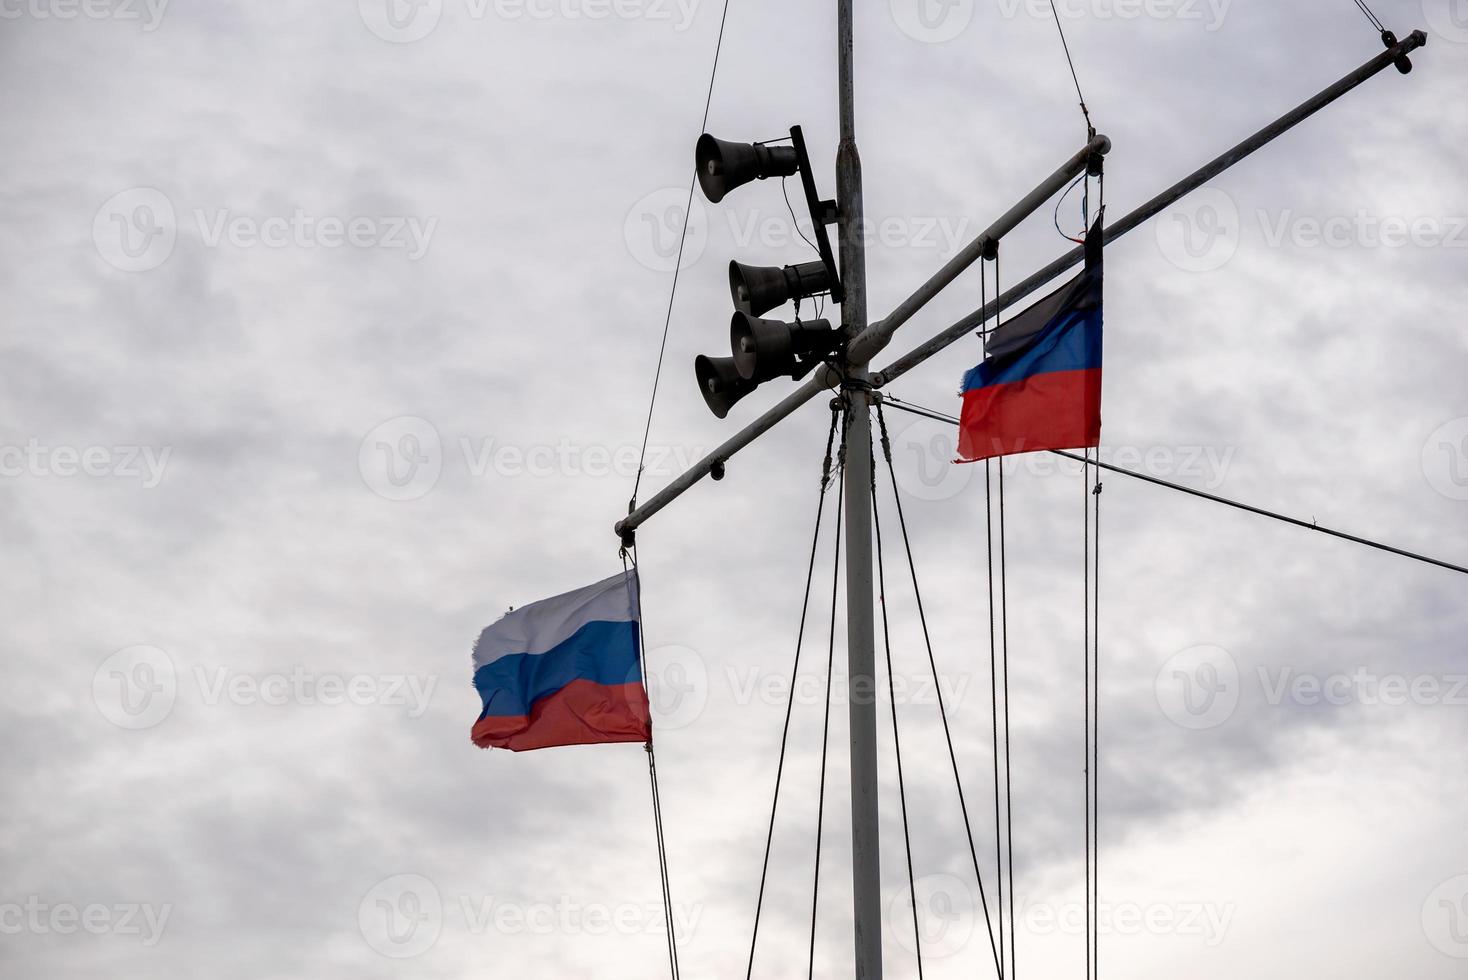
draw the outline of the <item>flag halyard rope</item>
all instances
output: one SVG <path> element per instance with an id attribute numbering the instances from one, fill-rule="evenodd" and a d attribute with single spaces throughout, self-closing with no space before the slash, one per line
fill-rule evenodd
<path id="1" fill-rule="evenodd" d="M 1100 833 L 1100 797 L 1101 775 L 1099 760 L 1101 705 L 1100 628 L 1101 497 L 1103 490 L 1098 468 L 1094 486 L 1090 492 L 1094 507 L 1092 523 L 1091 615 L 1091 690 L 1092 694 L 1091 715 L 1091 834 L 1092 838 L 1091 861 L 1091 876 L 1093 924 L 1091 959 L 1095 976 L 1099 980 L 1100 896 L 1100 866 L 1101 856 Z"/>
<path id="2" fill-rule="evenodd" d="M 654 828 L 658 859 L 660 886 L 665 911 L 666 935 L 671 980 L 680 980 L 675 921 L 663 819 L 653 740 L 651 736 L 645 745 L 649 775 Z M 645 687 L 648 676 L 646 662 L 640 575 L 635 547 L 623 546 L 620 553 L 624 566 L 624 571 L 637 585 L 635 592 L 636 600 L 635 619 L 637 630 L 639 665 Z"/>
<path id="3" fill-rule="evenodd" d="M 1009 681 L 1007 586 L 1007 541 L 1004 468 L 1002 463 L 997 467 L 998 473 L 1000 639 L 1000 662 L 1002 682 L 1004 771 L 1004 796 L 1006 855 L 1006 872 L 1008 880 L 1008 910 L 1010 926 L 1009 965 L 1007 977 L 1017 978 L 1017 931 L 1014 907 L 1015 891 L 1013 844 L 1013 812 L 1010 716 L 1011 695 Z"/>
<path id="4" fill-rule="evenodd" d="M 1090 619 L 1091 588 L 1090 577 L 1091 559 L 1090 554 L 1091 538 L 1089 480 L 1090 470 L 1090 449 L 1085 449 L 1082 469 L 1083 509 L 1083 723 L 1084 824 L 1085 950 L 1085 973 L 1088 980 L 1095 977 L 1092 956 L 1092 847 L 1091 694 L 1091 652 Z"/>

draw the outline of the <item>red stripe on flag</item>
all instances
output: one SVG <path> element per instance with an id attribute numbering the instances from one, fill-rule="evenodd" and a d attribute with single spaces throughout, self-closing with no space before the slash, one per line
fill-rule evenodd
<path id="1" fill-rule="evenodd" d="M 586 680 L 575 680 L 554 694 L 539 700 L 533 705 L 529 716 L 486 716 L 477 721 L 472 730 L 473 744 L 483 748 L 503 748 L 518 751 L 573 745 L 648 741 L 651 736 L 650 710 L 644 686 L 640 681 L 621 685 L 604 685 Z"/>
<path id="2" fill-rule="evenodd" d="M 959 454 L 961 462 L 973 462 L 1006 455 L 1047 450 L 1098 447 L 1100 435 L 1101 369 L 1093 369 L 1042 373 L 1017 382 L 975 389 L 964 394 L 959 437 Z"/>

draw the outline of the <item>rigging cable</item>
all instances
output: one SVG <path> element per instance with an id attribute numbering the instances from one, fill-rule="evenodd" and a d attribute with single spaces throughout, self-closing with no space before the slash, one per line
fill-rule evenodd
<path id="1" fill-rule="evenodd" d="M 1055 32 L 1060 35 L 1060 47 L 1066 55 L 1066 65 L 1070 70 L 1070 80 L 1076 84 L 1076 97 L 1080 102 L 1080 112 L 1086 121 L 1086 139 L 1095 139 L 1098 130 L 1091 121 L 1091 112 L 1086 105 L 1086 94 L 1080 90 L 1080 77 L 1076 71 L 1076 61 L 1070 54 L 1070 43 L 1066 39 L 1066 29 L 1060 22 L 1060 13 L 1055 7 L 1055 0 L 1050 0 L 1050 14 L 1055 22 Z M 1078 245 L 1085 240 L 1085 232 L 1078 238 L 1074 235 L 1068 235 L 1060 226 L 1060 210 L 1080 182 L 1085 182 L 1085 190 L 1080 201 L 1080 209 L 1087 228 L 1091 227 L 1089 201 L 1091 197 L 1091 173 L 1086 169 L 1070 185 L 1055 203 L 1055 228 L 1061 237 Z"/>
<path id="2" fill-rule="evenodd" d="M 751 978 L 767 878 L 783 771 L 785 761 L 803 640 L 806 624 L 825 501 L 832 479 L 833 447 L 841 412 L 834 407 L 822 469 L 819 499 L 796 646 L 789 697 L 782 735 L 770 818 L 752 934 L 746 980 Z"/>
<path id="3" fill-rule="evenodd" d="M 998 708 L 998 645 L 994 636 L 994 507 L 989 489 L 989 460 L 984 460 L 984 521 L 986 542 L 988 546 L 989 630 L 989 719 L 994 746 L 994 848 L 994 876 L 997 880 L 995 900 L 998 925 L 998 978 L 1004 980 L 1004 965 L 1008 962 L 1004 954 L 1004 862 L 1000 847 L 1000 712 Z M 988 274 L 981 262 L 979 266 L 979 311 L 988 307 Z M 988 350 L 988 333 L 981 322 L 979 326 L 979 338 Z"/>
<path id="4" fill-rule="evenodd" d="M 1078 98 L 1080 108 L 1086 125 L 1088 141 L 1095 138 L 1097 131 L 1092 121 L 1065 32 L 1054 0 L 1049 0 L 1052 14 Z M 1074 181 L 1057 202 L 1054 217 L 1056 229 L 1062 236 L 1076 244 L 1084 240 L 1068 234 L 1060 227 L 1059 216 L 1064 203 L 1076 186 L 1084 181 L 1086 186 L 1082 206 L 1086 227 L 1089 228 L 1088 204 L 1090 172 L 1086 170 Z"/>
<path id="5" fill-rule="evenodd" d="M 997 636 L 995 612 L 992 471 L 991 460 L 985 459 L 987 575 L 991 681 L 991 734 L 992 740 L 996 889 L 999 961 L 998 970 L 999 980 L 1004 980 L 1007 966 L 1005 935 L 1005 890 L 1000 783 L 1000 753 L 998 711 L 998 695 Z M 987 308 L 987 272 L 981 264 L 981 309 Z M 987 347 L 988 332 L 981 323 L 979 335 Z"/>
<path id="6" fill-rule="evenodd" d="M 1099 980 L 1100 896 L 1100 774 L 1099 757 L 1101 700 L 1100 677 L 1100 507 L 1103 485 L 1097 467 L 1094 488 L 1089 492 L 1094 502 L 1094 514 L 1091 523 L 1091 560 L 1095 563 L 1089 574 L 1092 623 L 1090 638 L 1092 646 L 1087 667 L 1089 678 L 1090 757 L 1087 764 L 1089 804 L 1087 817 L 1089 849 L 1088 877 L 1090 890 L 1087 899 L 1091 911 L 1092 927 L 1088 952 L 1095 980 Z M 1105 243 L 1103 230 L 1106 210 L 1105 170 L 1102 166 L 1098 175 L 1099 209 L 1095 229 Z M 1087 465 L 1083 470 L 1083 491 L 1091 482 L 1091 470 Z M 1087 236 L 1091 233 L 1092 227 L 1087 213 Z M 1098 463 L 1100 458 L 1099 444 L 1095 453 Z"/>
<path id="7" fill-rule="evenodd" d="M 818 805 L 808 970 L 808 980 L 813 980 L 816 939 L 823 821 L 829 739 L 831 694 L 834 668 L 837 605 L 842 537 L 842 524 L 838 517 L 834 551 L 827 675 Z M 851 409 L 848 402 L 844 407 L 838 473 L 845 472 L 847 440 Z M 838 486 L 837 513 L 841 514 L 844 501 L 845 482 L 843 478 Z"/>
<path id="8" fill-rule="evenodd" d="M 1062 24 L 1054 0 L 1050 0 L 1050 5 L 1055 23 L 1062 43 L 1063 49 L 1077 93 L 1080 107 L 1087 126 L 1088 134 L 1088 140 L 1096 136 L 1096 131 L 1090 119 L 1089 112 Z"/>
<path id="9" fill-rule="evenodd" d="M 788 196 L 788 178 L 782 178 L 781 183 L 782 195 L 789 211 L 794 229 L 803 242 L 819 255 L 819 249 L 805 234 L 799 225 L 799 221 Z"/>
<path id="10" fill-rule="evenodd" d="M 1084 172 L 1069 185 L 1057 202 L 1053 217 L 1053 221 L 1057 232 L 1064 238 L 1076 244 L 1084 244 L 1084 232 L 1080 238 L 1069 234 L 1060 227 L 1060 213 L 1066 201 L 1077 186 L 1084 181 L 1088 181 L 1089 173 Z M 1088 208 L 1089 185 L 1082 199 L 1082 206 L 1083 216 L 1087 216 Z"/>
<path id="11" fill-rule="evenodd" d="M 1093 458 L 1091 465 L 1100 469 L 1139 480 L 1263 517 L 1434 566 L 1468 576 L 1468 566 L 1459 565 L 1373 540 L 1320 526 L 1317 522 L 1300 519 L 1168 481 Z M 900 410 L 956 425 L 960 423 L 958 418 L 913 404 L 884 393 L 885 400 Z M 1079 462 L 1082 458 L 1064 450 L 1050 450 L 1052 454 Z"/>
<path id="12" fill-rule="evenodd" d="M 998 468 L 999 558 L 1000 661 L 1003 686 L 1004 810 L 1005 817 L 1006 865 L 1010 935 L 1009 951 L 1010 963 L 1006 976 L 1012 980 L 1017 977 L 1017 931 L 1014 907 L 1015 897 L 1013 846 L 1012 759 L 1011 755 L 1007 593 L 1007 536 L 1005 502 L 1005 476 L 1002 458 Z M 996 297 L 1002 293 L 1000 273 L 1000 248 L 996 245 L 994 253 Z M 997 312 L 994 331 L 1002 329 L 1002 312 Z"/>
<path id="13" fill-rule="evenodd" d="M 1375 30 L 1379 32 L 1385 33 L 1387 29 L 1385 26 L 1366 3 L 1362 0 L 1355 0 L 1356 5 L 1367 18 Z"/>
<path id="14" fill-rule="evenodd" d="M 1014 909 L 1015 893 L 1013 847 L 1013 812 L 1010 722 L 1010 701 L 1008 643 L 1007 584 L 1007 535 L 1005 505 L 1005 478 L 1003 462 L 998 466 L 1000 602 L 1000 651 L 1003 679 L 1005 782 L 1006 855 L 1010 928 L 1010 969 L 1008 975 L 1011 979 L 1017 977 L 1017 931 Z"/>
<path id="15" fill-rule="evenodd" d="M 645 746 L 648 762 L 653 810 L 655 836 L 658 855 L 660 884 L 667 920 L 667 940 L 671 980 L 679 980 L 680 976 L 674 920 L 674 915 L 666 846 L 653 742 L 651 736 Z M 624 546 L 621 550 L 621 556 L 624 566 L 624 573 L 630 572 L 637 583 L 636 594 L 636 621 L 638 625 L 638 646 L 639 664 L 644 680 L 647 676 L 641 599 L 640 572 L 634 547 L 630 552 L 631 562 L 629 569 L 629 549 Z"/>
<path id="16" fill-rule="evenodd" d="M 654 750 L 650 740 L 646 746 L 653 803 L 655 824 L 658 840 L 660 871 L 663 882 L 664 901 L 667 912 L 667 929 L 671 968 L 673 980 L 679 980 L 681 973 L 677 952 L 676 921 L 673 905 L 659 789 Z"/>
<path id="17" fill-rule="evenodd" d="M 1094 492 L 1091 487 L 1091 448 L 1083 451 L 1082 472 L 1084 538 L 1083 543 L 1083 609 L 1084 735 L 1085 817 L 1086 957 L 1087 977 L 1099 979 L 1099 944 L 1100 922 L 1099 887 L 1099 734 L 1100 695 L 1099 686 L 1099 562 L 1100 558 L 1099 511 L 1101 486 L 1098 468 Z M 1105 194 L 1104 168 L 1098 176 L 1100 204 L 1096 226 L 1097 234 L 1104 223 Z M 1095 503 L 1094 542 L 1091 515 L 1092 497 Z M 1087 236 L 1091 228 L 1087 212 Z M 1096 459 L 1101 456 L 1097 446 Z"/>
<path id="18" fill-rule="evenodd" d="M 1001 965 L 998 976 L 1003 980 L 1007 963 L 1004 944 L 1004 866 L 1002 858 L 1002 829 L 1000 795 L 1000 761 L 998 727 L 998 694 L 997 635 L 995 609 L 991 460 L 985 459 L 986 527 L 988 562 L 988 598 L 991 681 L 991 730 L 994 785 L 995 846 L 996 876 L 998 880 L 998 913 Z"/>
<path id="19" fill-rule="evenodd" d="M 1093 841 L 1091 878 L 1095 913 L 1092 941 L 1092 964 L 1099 979 L 1100 891 L 1100 785 L 1101 775 L 1099 761 L 1101 702 L 1100 648 L 1100 614 L 1101 496 L 1103 489 L 1098 467 L 1094 489 L 1090 492 L 1094 502 L 1092 559 L 1094 563 L 1091 576 L 1093 592 L 1091 605 L 1092 617 L 1092 707 L 1091 712 L 1092 734 L 1091 778 L 1092 782 L 1092 837 Z M 1097 463 L 1100 457 L 1097 449 Z"/>
<path id="20" fill-rule="evenodd" d="M 993 925 L 976 850 L 973 833 L 949 722 L 928 627 L 908 531 L 897 482 L 889 435 L 882 403 L 877 401 L 877 412 L 883 451 L 889 474 L 914 591 L 915 598 L 929 663 L 935 685 L 936 696 L 963 818 L 967 842 L 969 847 L 998 976 L 1003 976 L 1002 958 L 995 938 Z M 884 636 L 886 628 L 885 586 L 883 588 Z M 878 524 L 879 577 L 881 572 L 880 555 L 880 529 Z"/>
<path id="21" fill-rule="evenodd" d="M 923 979 L 923 963 L 921 941 L 921 927 L 918 915 L 917 899 L 902 758 L 895 689 L 895 672 L 893 666 L 889 618 L 887 606 L 882 539 L 877 498 L 876 468 L 872 466 L 870 485 L 873 523 L 875 531 L 876 563 L 878 578 L 878 596 L 882 613 L 882 626 L 886 663 L 889 681 L 889 693 L 896 763 L 910 901 L 913 918 L 913 936 L 918 980 Z M 890 446 L 883 423 L 883 445 L 890 463 Z M 935 670 L 935 686 L 939 686 Z M 880 418 L 880 402 L 877 410 Z"/>
<path id="22" fill-rule="evenodd" d="M 1084 723 L 1085 823 L 1086 952 L 1087 977 L 1099 977 L 1099 941 L 1100 923 L 1099 884 L 1099 737 L 1100 695 L 1099 679 L 1100 495 L 1102 487 L 1097 469 L 1097 480 L 1092 488 L 1091 470 L 1099 461 L 1099 448 L 1094 461 L 1088 447 L 1081 456 L 1084 530 L 1083 571 L 1084 592 L 1083 619 Z"/>
<path id="23" fill-rule="evenodd" d="M 1094 977 L 1092 958 L 1092 891 L 1091 870 L 1092 866 L 1091 833 L 1091 648 L 1089 627 L 1090 623 L 1090 542 L 1091 538 L 1089 486 L 1090 452 L 1088 447 L 1084 452 L 1082 471 L 1083 505 L 1083 699 L 1083 771 L 1085 783 L 1084 799 L 1085 921 L 1085 956 L 1087 980 Z"/>
<path id="24" fill-rule="evenodd" d="M 994 593 L 994 580 L 991 474 L 990 460 L 985 459 L 987 576 L 991 679 L 991 725 L 994 792 L 996 894 L 998 930 L 998 978 L 1003 980 L 1006 962 L 1003 863 L 1000 845 L 1000 801 L 997 684 L 997 650 Z M 980 309 L 987 309 L 987 273 L 981 262 L 980 270 L 981 300 Z M 987 351 L 988 341 L 986 326 L 981 322 L 978 335 Z"/>
<path id="25" fill-rule="evenodd" d="M 799 236 L 816 254 L 820 255 L 818 247 L 808 238 L 800 227 L 799 222 L 788 196 L 788 178 L 782 178 L 781 183 L 782 196 L 783 196 L 792 220 L 792 225 Z M 825 303 L 824 293 L 814 301 L 817 307 L 815 316 L 818 320 L 823 316 Z M 800 297 L 796 297 L 795 302 L 796 322 L 800 322 L 799 310 L 801 301 Z"/>
<path id="26" fill-rule="evenodd" d="M 629 504 L 629 513 L 635 510 L 640 484 L 644 471 L 647 451 L 675 301 L 697 181 L 697 172 L 690 180 L 678 248 L 657 361 L 633 492 Z M 700 132 L 706 131 L 726 26 L 730 0 L 725 0 L 721 17 Z"/>

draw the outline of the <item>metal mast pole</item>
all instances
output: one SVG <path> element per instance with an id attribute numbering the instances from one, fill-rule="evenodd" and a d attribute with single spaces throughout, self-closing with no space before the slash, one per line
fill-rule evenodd
<path id="1" fill-rule="evenodd" d="M 847 364 L 852 413 L 847 441 L 845 482 L 847 553 L 846 562 L 850 751 L 853 859 L 852 863 L 855 936 L 855 977 L 859 980 L 879 980 L 882 976 L 882 933 L 873 588 L 872 517 L 871 511 L 872 459 L 870 435 L 870 393 L 864 387 L 869 365 L 865 361 Z M 861 165 L 855 135 L 855 115 L 852 0 L 837 0 L 840 113 L 840 142 L 837 161 L 841 271 L 846 296 L 842 306 L 846 336 L 853 341 L 867 328 L 867 309 Z"/>

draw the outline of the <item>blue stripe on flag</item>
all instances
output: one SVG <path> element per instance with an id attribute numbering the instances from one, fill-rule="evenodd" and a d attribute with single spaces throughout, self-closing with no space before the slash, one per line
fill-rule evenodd
<path id="1" fill-rule="evenodd" d="M 1022 381 L 1039 374 L 1100 368 L 1102 351 L 1100 337 L 1102 310 L 1098 307 L 1087 310 L 1068 312 L 1050 323 L 1028 349 L 1013 356 L 990 358 L 965 374 L 962 390 L 965 393 L 986 387 Z"/>
<path id="2" fill-rule="evenodd" d="M 632 622 L 593 621 L 584 625 L 569 638 L 544 653 L 508 655 L 478 668 L 474 676 L 474 684 L 485 706 L 481 716 L 508 717 L 528 716 L 534 703 L 561 690 L 574 681 L 585 680 L 604 685 L 619 685 L 642 681 L 636 624 Z"/>

